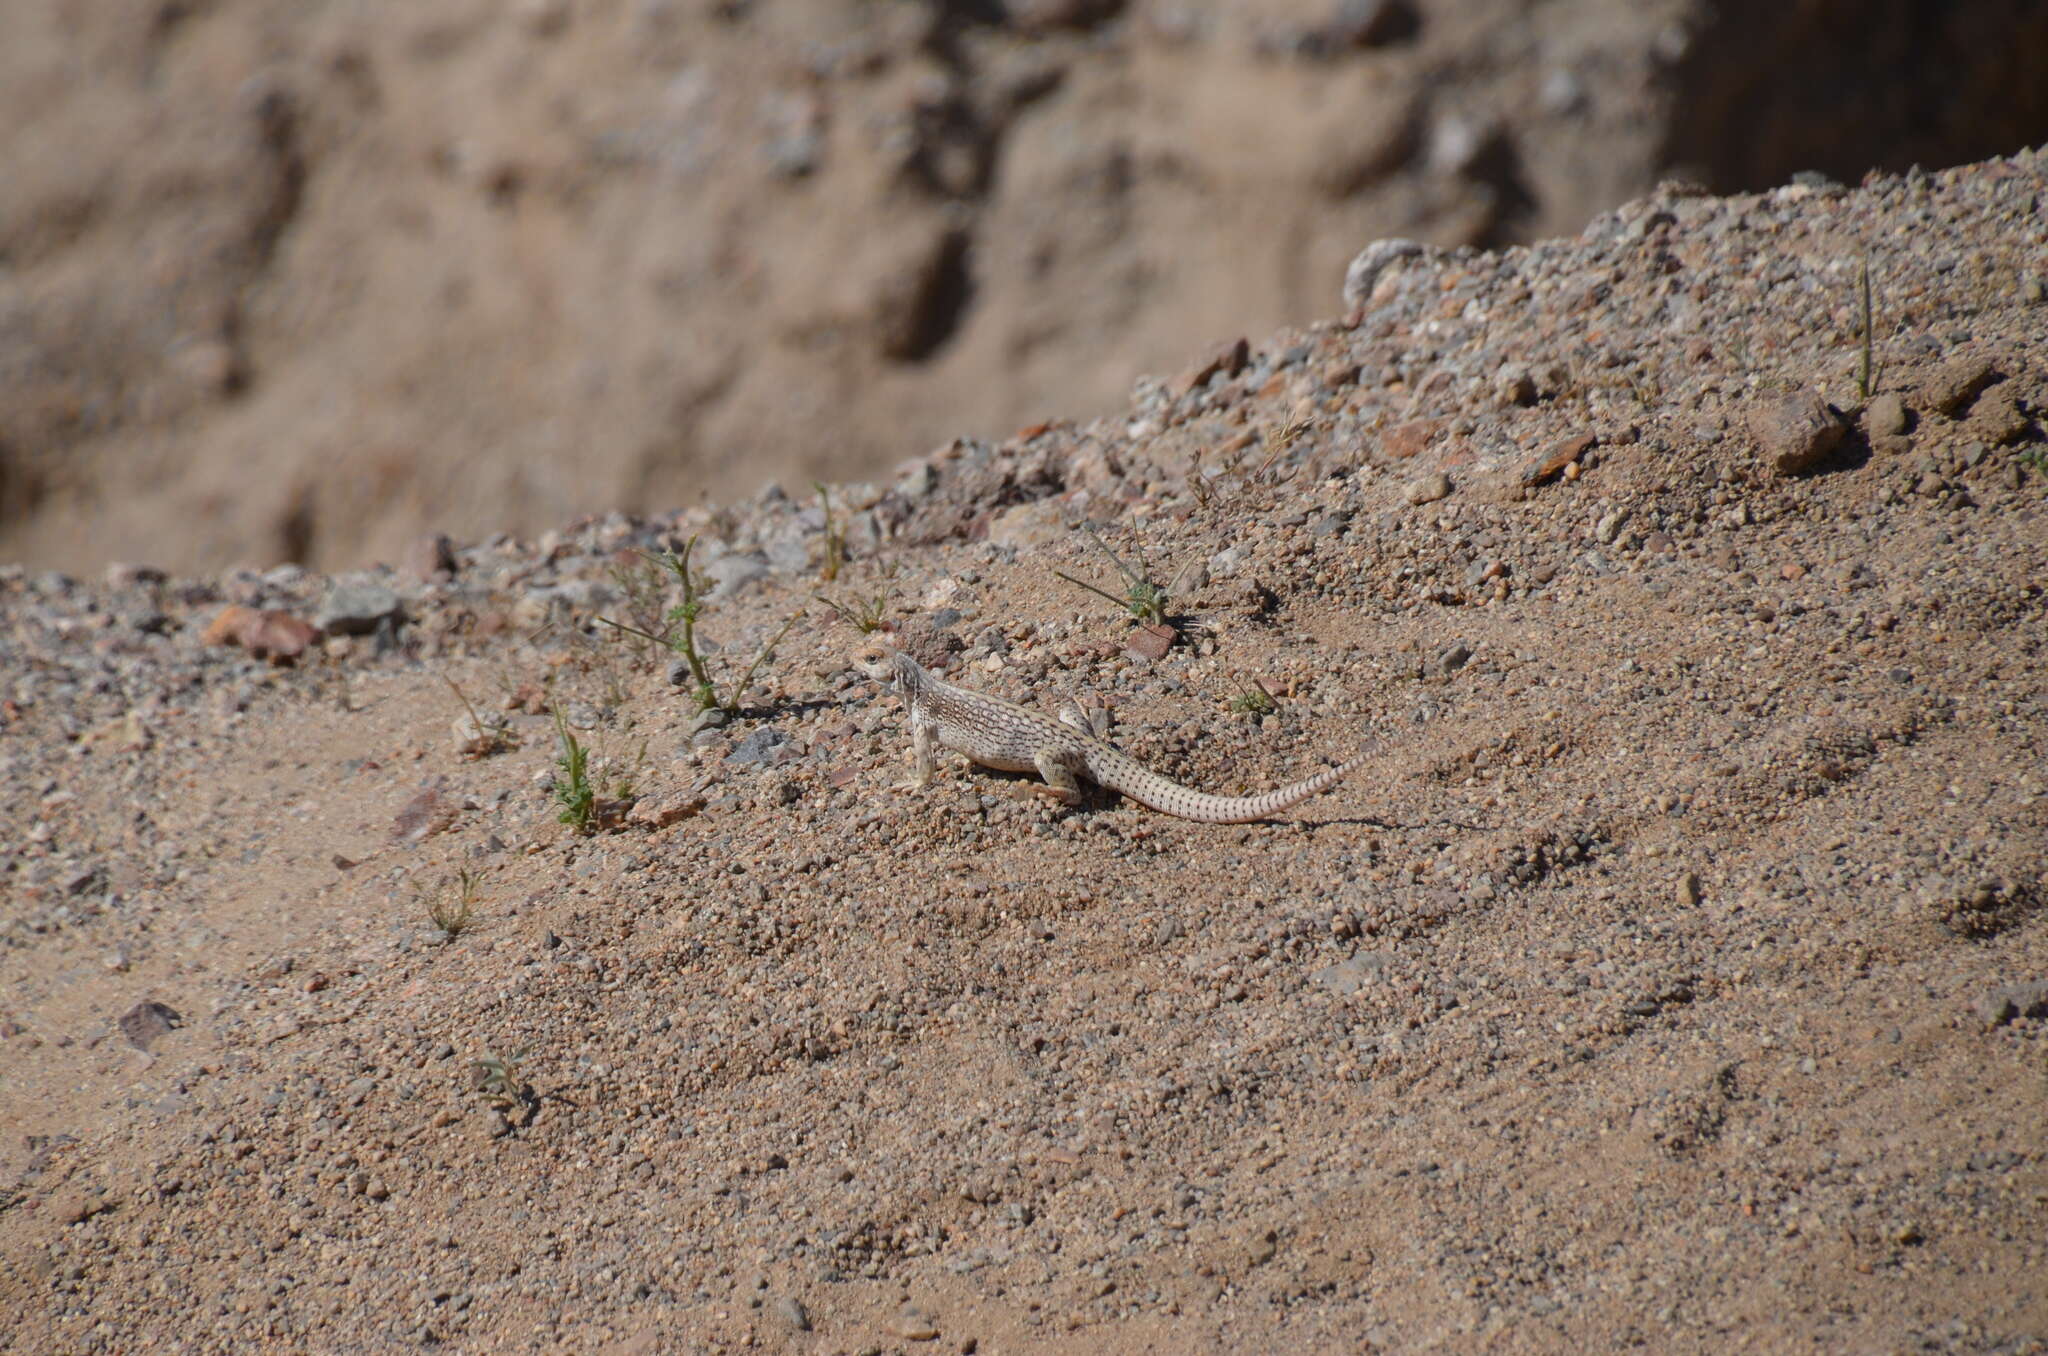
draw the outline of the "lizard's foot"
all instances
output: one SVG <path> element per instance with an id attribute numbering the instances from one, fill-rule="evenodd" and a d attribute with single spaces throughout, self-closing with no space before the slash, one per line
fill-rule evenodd
<path id="1" fill-rule="evenodd" d="M 1031 784 L 1027 788 L 1030 794 L 1046 798 L 1068 807 L 1079 805 L 1083 799 L 1083 793 L 1077 788 L 1067 788 L 1053 785 Z"/>
<path id="2" fill-rule="evenodd" d="M 1058 720 L 1086 737 L 1107 741 L 1110 733 L 1110 713 L 1106 708 L 1098 707 L 1090 711 L 1071 698 L 1062 699 L 1058 712 Z"/>
<path id="3" fill-rule="evenodd" d="M 916 792 L 928 789 L 930 784 L 930 778 L 913 778 L 893 784 L 889 789 L 893 791 L 908 792 Z"/>

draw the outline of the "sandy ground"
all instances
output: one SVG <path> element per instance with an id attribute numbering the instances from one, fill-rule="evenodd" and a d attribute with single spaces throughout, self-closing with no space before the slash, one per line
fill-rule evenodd
<path id="1" fill-rule="evenodd" d="M 1957 170 L 1727 199 L 1668 192 L 1534 248 L 1409 255 L 1358 285 L 1354 313 L 1185 363 L 1111 417 L 952 446 L 897 478 L 806 501 L 779 495 L 417 551 L 418 573 L 0 574 L 0 767 L 10 791 L 0 891 L 0 1346 L 16 1351 L 614 1351 L 1765 1350 L 2031 1352 L 2048 1347 L 2048 920 L 2048 696 L 2044 156 L 2028 154 Z M 1069 809 L 951 758 L 931 788 L 905 792 L 901 711 L 844 663 L 861 636 L 819 600 L 882 600 L 896 637 L 959 681 L 1051 710 L 1062 693 L 1108 708 L 1120 746 L 1195 787 L 1258 790 L 1367 748 L 1363 771 L 1271 824 L 1205 827 L 1100 795 Z M 797 615 L 724 724 L 703 721 L 664 653 L 598 619 L 659 631 L 676 594 L 639 554 L 690 539 L 712 590 L 697 623 L 719 683 Z M 1155 659 L 1116 609 L 1053 571 L 1122 589 L 1080 522 L 1169 591 L 1174 643 Z M 592 831 L 561 823 L 563 730 L 591 751 Z M 1866 398 L 1859 277 L 1867 258 L 1874 304 Z"/>

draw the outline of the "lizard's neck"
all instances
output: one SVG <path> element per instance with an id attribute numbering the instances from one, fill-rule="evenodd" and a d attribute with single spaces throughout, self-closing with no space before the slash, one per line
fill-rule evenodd
<path id="1" fill-rule="evenodd" d="M 895 657 L 896 679 L 899 692 L 907 703 L 922 703 L 935 693 L 938 681 L 911 658 L 899 652 Z"/>

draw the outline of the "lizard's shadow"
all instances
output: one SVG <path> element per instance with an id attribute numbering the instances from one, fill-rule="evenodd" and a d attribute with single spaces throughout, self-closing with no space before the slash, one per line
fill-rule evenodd
<path id="1" fill-rule="evenodd" d="M 1451 820 L 1407 824 L 1380 820 L 1369 816 L 1347 816 L 1315 821 L 1299 821 L 1310 831 L 1322 828 L 1341 826 L 1358 826 L 1415 832 L 1441 828 L 1452 828 L 1475 832 L 1483 832 L 1498 827 Z"/>
<path id="2" fill-rule="evenodd" d="M 1177 816 L 1155 815 L 1139 801 L 1120 793 L 1112 793 L 1091 785 L 1078 804 L 1063 805 L 1045 795 L 1036 773 L 979 768 L 972 774 L 973 780 L 1003 786 L 1011 797 L 1023 804 L 1048 803 L 1054 811 L 1053 823 L 1072 819 L 1086 822 L 1102 814 L 1122 811 L 1174 821 Z M 1388 831 L 1420 831 L 1444 826 L 1479 831 L 1487 827 L 1459 822 L 1408 824 L 1386 821 L 1367 816 L 1351 816 L 1312 820 L 1289 819 L 1277 814 L 1263 819 L 1219 822 L 1187 819 L 1177 821 L 1198 828 L 1220 828 L 1253 825 L 1299 823 L 1307 831 L 1343 826 L 1368 827 Z"/>

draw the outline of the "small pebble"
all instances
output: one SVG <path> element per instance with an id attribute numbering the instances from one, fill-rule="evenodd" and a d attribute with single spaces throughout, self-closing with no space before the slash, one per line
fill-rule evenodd
<path id="1" fill-rule="evenodd" d="M 940 1335 L 940 1330 L 933 1318 L 916 1306 L 906 1306 L 900 1310 L 892 1327 L 893 1335 L 908 1341 L 928 1341 L 936 1339 Z"/>
<path id="2" fill-rule="evenodd" d="M 1411 481 L 1404 487 L 1403 496 L 1407 504 L 1419 506 L 1445 499 L 1452 491 L 1452 485 L 1448 476 L 1441 472 L 1434 472 Z"/>
<path id="3" fill-rule="evenodd" d="M 812 1324 L 807 1310 L 800 1300 L 790 1296 L 782 1296 L 775 1300 L 773 1306 L 775 1312 L 792 1331 L 807 1332 L 811 1330 Z"/>

